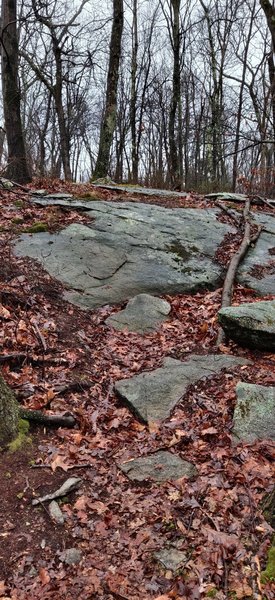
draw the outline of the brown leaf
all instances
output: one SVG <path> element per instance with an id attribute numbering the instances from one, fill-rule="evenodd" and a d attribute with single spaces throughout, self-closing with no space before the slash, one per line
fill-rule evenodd
<path id="1" fill-rule="evenodd" d="M 208 428 L 203 430 L 201 433 L 202 436 L 207 435 L 214 435 L 218 434 L 218 430 L 214 427 L 210 427 Z"/>
<path id="2" fill-rule="evenodd" d="M 58 467 L 64 470 L 65 471 L 67 471 L 69 467 L 64 461 L 64 459 L 61 455 L 57 455 L 55 459 L 51 462 L 51 467 L 54 473 L 57 467 L 58 469 Z"/>
<path id="3" fill-rule="evenodd" d="M 95 511 L 98 515 L 104 514 L 108 509 L 108 508 L 103 502 L 99 501 L 94 501 L 96 502 L 89 502 L 89 508 L 90 508 Z"/>
<path id="4" fill-rule="evenodd" d="M 73 507 L 74 509 L 79 510 L 85 510 L 87 503 L 88 499 L 87 496 L 83 495 L 78 498 Z"/>
<path id="5" fill-rule="evenodd" d="M 217 544 L 219 544 L 225 548 L 229 549 L 233 549 L 237 547 L 238 546 L 239 540 L 237 536 L 233 534 L 234 535 L 230 535 L 226 533 L 221 531 L 217 531 L 213 529 L 205 527 L 202 527 L 201 529 L 203 533 L 207 536 L 209 542 L 213 542 Z"/>
<path id="6" fill-rule="evenodd" d="M 5 592 L 6 588 L 5 582 L 6 581 L 2 580 L 0 582 L 0 593 L 1 595 Z"/>
<path id="7" fill-rule="evenodd" d="M 51 578 L 50 578 L 49 574 L 45 568 L 40 568 L 39 571 L 39 576 L 43 586 L 49 583 Z"/>
<path id="8" fill-rule="evenodd" d="M 8 319 L 11 318 L 11 314 L 9 310 L 5 308 L 1 303 L 0 306 L 0 317 L 4 319 Z"/>

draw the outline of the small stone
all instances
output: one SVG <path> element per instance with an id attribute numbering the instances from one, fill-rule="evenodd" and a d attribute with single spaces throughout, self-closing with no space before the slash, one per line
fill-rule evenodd
<path id="1" fill-rule="evenodd" d="M 269 351 L 275 351 L 275 300 L 271 301 L 266 301 L 250 303 L 245 303 L 238 306 L 233 306 L 220 309 L 218 313 L 218 319 L 227 336 L 233 339 L 241 345 L 246 346 L 253 349 L 257 349 Z"/>
<path id="2" fill-rule="evenodd" d="M 49 511 L 52 518 L 56 523 L 61 525 L 64 524 L 65 518 L 64 520 L 64 516 L 57 502 L 53 500 L 49 505 Z"/>
<path id="3" fill-rule="evenodd" d="M 114 314 L 106 319 L 106 323 L 112 325 L 115 329 L 120 330 L 126 329 L 137 332 L 142 333 L 154 330 L 165 320 L 171 309 L 170 304 L 164 300 L 148 294 L 138 294 L 129 301 L 125 309 Z"/>
<path id="4" fill-rule="evenodd" d="M 175 548 L 171 547 L 172 548 L 163 549 L 154 553 L 154 557 L 167 569 L 172 570 L 170 571 L 175 571 L 182 566 L 182 564 L 186 562 L 187 558 L 186 553 Z"/>
<path id="5" fill-rule="evenodd" d="M 237 403 L 234 413 L 233 424 L 233 438 L 235 442 L 242 441 L 250 443 L 260 439 L 271 439 L 275 440 L 275 387 L 268 387 L 240 382 L 236 385 Z"/>
<path id="6" fill-rule="evenodd" d="M 81 561 L 82 557 L 82 553 L 79 549 L 73 548 L 69 548 L 65 550 L 60 554 L 60 560 L 68 565 L 78 564 Z"/>
<path id="7" fill-rule="evenodd" d="M 196 475 L 197 471 L 195 466 L 190 462 L 183 460 L 179 457 L 167 451 L 160 451 L 150 455 L 145 456 L 119 464 L 119 467 L 130 480 L 143 482 L 148 479 L 151 479 L 157 482 L 163 482 L 169 480 L 175 480 L 185 476 L 190 477 Z"/>

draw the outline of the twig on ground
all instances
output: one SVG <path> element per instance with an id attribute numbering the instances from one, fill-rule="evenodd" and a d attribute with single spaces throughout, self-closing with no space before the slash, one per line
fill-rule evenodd
<path id="1" fill-rule="evenodd" d="M 67 470 L 71 470 L 81 468 L 90 468 L 94 465 L 90 463 L 82 463 L 84 464 L 79 464 L 71 465 L 67 467 Z M 37 468 L 52 468 L 50 464 L 33 464 L 35 465 L 31 465 L 31 467 L 32 469 Z"/>
<path id="2" fill-rule="evenodd" d="M 46 351 L 47 353 L 47 345 L 45 339 L 38 326 L 36 322 L 33 322 L 32 324 L 32 328 L 35 333 L 39 339 L 42 347 L 45 353 Z"/>

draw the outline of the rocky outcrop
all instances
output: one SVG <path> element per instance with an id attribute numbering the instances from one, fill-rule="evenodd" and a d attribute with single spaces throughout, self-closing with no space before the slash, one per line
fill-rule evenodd
<path id="1" fill-rule="evenodd" d="M 275 351 L 275 301 L 270 301 L 250 303 L 245 303 L 239 306 L 233 306 L 221 309 L 218 313 L 218 319 L 227 336 L 242 345 L 250 348 L 268 351 Z"/>
<path id="2" fill-rule="evenodd" d="M 62 194 L 36 198 L 35 203 L 42 206 L 55 205 L 85 212 L 91 219 L 90 227 L 74 223 L 57 234 L 42 233 L 22 235 L 15 248 L 15 254 L 38 259 L 50 274 L 63 282 L 68 288 L 66 298 L 77 305 L 88 308 L 123 302 L 140 293 L 159 294 L 193 293 L 202 289 L 215 289 L 223 283 L 224 271 L 215 261 L 215 253 L 227 233 L 234 233 L 234 228 L 218 220 L 220 209 L 192 209 L 178 208 L 170 209 L 141 203 L 77 200 Z M 255 215 L 255 220 L 265 226 L 254 248 L 249 249 L 247 256 L 239 269 L 237 277 L 239 282 L 256 290 L 261 294 L 275 294 L 275 263 L 273 255 L 275 244 L 275 218 L 268 215 Z"/>
<path id="3" fill-rule="evenodd" d="M 87 214 L 91 219 L 90 227 L 74 223 L 59 233 L 53 234 L 46 233 L 31 235 L 25 233 L 15 247 L 15 254 L 22 256 L 28 256 L 39 260 L 43 266 L 50 274 L 63 282 L 69 289 L 65 298 L 78 305 L 89 308 L 123 302 L 140 293 L 154 294 L 195 292 L 204 288 L 216 288 L 222 281 L 222 269 L 213 261 L 216 250 L 226 234 L 233 229 L 217 220 L 218 211 L 214 209 L 164 209 L 158 206 L 144 204 L 101 202 L 72 202 L 60 199 L 55 202 L 60 205 L 80 208 L 85 206 L 90 209 Z"/>

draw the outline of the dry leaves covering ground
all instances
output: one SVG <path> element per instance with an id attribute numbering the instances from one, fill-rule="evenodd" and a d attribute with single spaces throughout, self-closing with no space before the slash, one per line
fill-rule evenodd
<path id="1" fill-rule="evenodd" d="M 34 261 L 13 257 L 11 250 L 14 237 L 34 223 L 45 222 L 51 232 L 76 221 L 85 223 L 86 217 L 78 213 L 64 212 L 55 207 L 41 209 L 31 205 L 27 193 L 2 191 L 0 199 L 1 252 L 0 273 L 1 365 L 3 374 L 24 406 L 53 412 L 72 412 L 79 426 L 72 430 L 33 430 L 31 442 L 14 455 L 3 453 L 0 457 L 1 468 L 0 545 L 0 597 L 15 600 L 80 600 L 122 600 L 195 600 L 214 597 L 218 600 L 250 598 L 274 599 L 274 583 L 260 584 L 259 571 L 264 567 L 273 532 L 258 508 L 260 501 L 274 483 L 274 445 L 269 441 L 232 447 L 230 433 L 237 380 L 274 386 L 275 356 L 246 350 L 232 343 L 220 348 L 221 352 L 248 357 L 252 364 L 207 379 L 192 387 L 170 419 L 159 427 L 142 425 L 120 402 L 113 392 L 114 381 L 160 366 L 164 355 L 182 359 L 191 353 L 207 353 L 213 351 L 217 332 L 216 314 L 219 307 L 221 290 L 166 298 L 172 305 L 171 315 L 157 332 L 144 335 L 116 331 L 104 324 L 105 318 L 120 307 L 107 306 L 88 313 L 62 300 L 62 285 L 53 279 Z M 192 482 L 185 479 L 160 485 L 155 483 L 133 484 L 117 469 L 118 462 L 153 452 L 158 449 L 167 449 L 196 464 L 199 474 Z M 65 526 L 54 525 L 49 515 L 47 506 L 31 507 L 31 499 L 53 491 L 71 474 L 83 477 L 81 489 L 63 500 L 61 507 L 66 517 Z M 171 544 L 186 552 L 186 563 L 176 574 L 162 567 L 153 557 L 154 552 Z M 206 206 L 203 198 L 191 194 L 179 200 L 149 200 L 165 206 Z M 62 550 L 69 547 L 80 548 L 83 557 L 79 565 L 67 566 L 60 558 Z M 233 302 L 258 301 L 253 291 L 237 286 Z M 225 264 L 237 243 L 231 237 L 220 250 L 217 258 Z M 56 191 L 64 188 L 63 184 L 40 181 L 35 185 Z M 74 194 L 85 195 L 92 187 L 73 187 Z M 117 200 L 118 196 L 102 190 L 101 198 Z"/>

